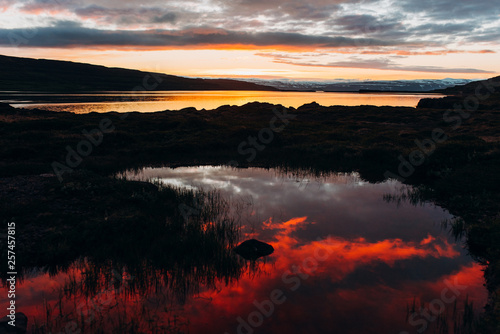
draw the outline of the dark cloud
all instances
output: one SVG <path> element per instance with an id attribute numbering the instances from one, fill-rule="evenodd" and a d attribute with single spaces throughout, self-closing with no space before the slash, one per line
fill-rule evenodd
<path id="1" fill-rule="evenodd" d="M 285 12 L 289 15 L 297 19 L 314 20 L 322 20 L 330 18 L 340 7 L 337 5 L 332 5 L 316 6 L 308 2 L 290 6 L 285 6 Z"/>
<path id="2" fill-rule="evenodd" d="M 67 9 L 73 9 L 72 4 L 71 6 L 72 1 L 64 1 L 64 2 L 57 0 L 34 0 L 30 1 L 19 1 L 18 3 L 23 4 L 20 6 L 20 10 L 28 13 L 32 12 L 36 12 L 49 10 L 60 9 L 58 10 Z"/>
<path id="3" fill-rule="evenodd" d="M 396 39 L 410 41 L 422 41 L 423 45 L 425 40 L 432 41 L 433 44 L 447 43 L 455 39 L 460 36 L 470 36 L 475 30 L 480 28 L 482 23 L 470 20 L 466 22 L 458 23 L 427 23 L 414 26 L 410 26 L 404 23 L 404 17 L 380 18 L 370 15 L 345 15 L 330 21 L 331 24 L 337 27 L 342 32 L 347 34 L 352 33 L 367 35 L 378 38 L 392 40 Z M 436 39 L 436 35 L 441 35 L 440 39 Z"/>
<path id="4" fill-rule="evenodd" d="M 466 39 L 468 42 L 475 43 L 489 42 L 496 41 L 500 41 L 500 30 L 495 30 L 497 31 L 492 31 L 484 32 L 468 36 Z"/>
<path id="5" fill-rule="evenodd" d="M 158 16 L 154 16 L 152 21 L 155 23 L 171 23 L 175 22 L 176 18 L 176 14 L 174 13 L 168 13 Z"/>
<path id="6" fill-rule="evenodd" d="M 313 0 L 305 2 L 301 0 L 276 0 L 272 1 L 266 0 L 214 0 L 214 3 L 221 5 L 225 8 L 226 14 L 239 13 L 249 13 L 249 15 L 256 13 L 263 15 L 268 15 L 274 17 L 286 17 L 296 19 L 320 19 L 327 18 L 340 9 L 340 4 L 348 2 L 357 2 L 357 0 Z"/>
<path id="7" fill-rule="evenodd" d="M 401 0 L 397 2 L 405 13 L 419 13 L 429 18 L 441 20 L 450 20 L 465 19 L 467 18 L 479 21 L 479 22 L 486 17 L 494 17 L 500 15 L 500 0 L 485 0 L 481 1 L 463 0 Z"/>
<path id="8" fill-rule="evenodd" d="M 83 27 L 74 22 L 58 22 L 55 26 L 36 28 L 36 37 L 32 38 L 25 46 L 36 47 L 75 47 L 79 46 L 152 47 L 218 45 L 235 44 L 253 46 L 267 46 L 280 45 L 296 47 L 328 48 L 362 46 L 385 46 L 394 45 L 393 42 L 367 38 L 332 37 L 317 35 L 307 35 L 295 33 L 277 32 L 251 33 L 225 30 L 206 27 L 180 30 L 149 30 L 145 31 L 121 30 L 117 31 L 92 29 Z M 0 29 L 0 45 L 9 46 L 11 42 L 10 36 L 23 34 L 23 29 Z"/>
<path id="9" fill-rule="evenodd" d="M 478 29 L 478 24 L 473 22 L 468 23 L 460 23 L 434 24 L 436 23 L 420 25 L 412 29 L 411 28 L 411 32 L 416 33 L 420 35 L 438 35 L 440 34 L 456 36 L 459 34 L 463 34 L 465 33 L 470 35 L 477 27 Z"/>
<path id="10" fill-rule="evenodd" d="M 355 57 L 350 58 L 353 60 L 323 63 L 313 62 L 299 62 L 287 59 L 288 58 L 281 58 L 277 57 L 274 62 L 302 66 L 328 67 L 335 68 L 356 68 L 367 69 L 390 70 L 404 71 L 421 72 L 444 73 L 469 73 L 467 74 L 476 73 L 494 73 L 494 72 L 471 68 L 449 68 L 434 66 L 412 66 L 400 65 L 387 58 L 372 59 L 366 60 Z"/>
<path id="11" fill-rule="evenodd" d="M 164 23 L 174 23 L 178 16 L 172 12 L 166 11 L 160 8 L 137 8 L 139 9 L 130 8 L 112 9 L 94 5 L 83 8 L 75 9 L 74 13 L 84 19 L 93 19 L 104 23 L 132 24 Z"/>
<path id="12" fill-rule="evenodd" d="M 340 62 L 329 62 L 298 55 L 295 59 L 273 56 L 275 61 L 307 66 L 344 67 L 444 73 L 490 73 L 479 69 L 469 68 L 446 68 L 434 66 L 405 66 L 397 64 L 398 59 L 393 56 L 443 55 L 462 52 L 451 50 L 476 48 L 497 49 L 500 38 L 500 0 L 487 0 L 476 2 L 469 0 L 394 0 L 390 11 L 381 0 L 264 0 L 193 0 L 175 1 L 151 0 L 147 2 L 132 0 L 0 0 L 0 4 L 5 8 L 14 5 L 26 15 L 36 15 L 45 12 L 47 19 L 37 18 L 36 22 L 46 22 L 45 26 L 36 28 L 36 36 L 19 29 L 0 29 L 0 45 L 30 47 L 92 47 L 137 49 L 176 48 L 192 48 L 205 49 L 237 45 L 242 48 L 254 49 L 278 46 L 282 51 L 319 50 L 323 52 L 331 51 L 368 57 L 387 55 L 385 59 L 352 59 Z M 53 21 L 67 16 L 78 21 L 74 23 Z"/>
<path id="13" fill-rule="evenodd" d="M 344 30 L 365 34 L 379 33 L 390 30 L 398 30 L 402 28 L 401 23 L 389 18 L 389 20 L 385 19 L 383 20 L 371 15 L 348 15 L 339 17 L 332 21 L 332 23 L 339 26 Z"/>

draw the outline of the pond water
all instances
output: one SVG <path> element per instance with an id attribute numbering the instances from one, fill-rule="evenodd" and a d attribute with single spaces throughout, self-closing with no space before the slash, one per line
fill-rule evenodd
<path id="1" fill-rule="evenodd" d="M 442 225 L 442 221 L 453 218 L 448 212 L 430 203 L 413 204 L 393 199 L 411 189 L 394 180 L 374 184 L 363 181 L 357 173 L 312 176 L 307 173 L 258 168 L 236 169 L 225 167 L 206 166 L 175 168 L 144 168 L 119 174 L 130 180 L 147 181 L 189 189 L 218 190 L 221 196 L 241 205 L 231 210 L 241 224 L 240 241 L 254 238 L 273 245 L 275 252 L 252 263 L 239 259 L 243 265 L 238 273 L 225 276 L 214 272 L 211 279 L 193 274 L 199 286 L 192 290 L 181 284 L 166 287 L 165 283 L 148 285 L 147 292 L 130 291 L 125 288 L 89 291 L 61 296 L 60 288 L 69 281 L 84 280 L 85 262 L 76 263 L 70 271 L 51 274 L 34 273 L 18 286 L 19 309 L 43 322 L 48 304 L 55 318 L 62 300 L 76 308 L 85 300 L 85 317 L 97 318 L 106 313 L 123 312 L 125 319 L 150 317 L 155 324 L 163 324 L 175 332 L 179 330 L 194 333 L 419 333 L 426 327 L 430 333 L 440 326 L 461 319 L 465 300 L 473 304 L 476 312 L 480 312 L 487 299 L 481 266 L 475 263 Z M 68 316 L 60 316 L 60 328 L 81 328 Z M 119 274 L 118 282 L 135 280 L 124 272 Z"/>
<path id="2" fill-rule="evenodd" d="M 8 103 L 15 107 L 32 108 L 80 113 L 117 111 L 122 112 L 136 111 L 143 112 L 150 112 L 168 110 L 177 110 L 189 107 L 194 107 L 198 109 L 214 109 L 223 105 L 242 105 L 252 102 L 264 102 L 297 108 L 307 103 L 316 102 L 324 106 L 338 105 L 351 106 L 365 105 L 386 106 L 399 106 L 416 107 L 420 99 L 442 97 L 438 94 L 392 93 L 362 93 L 306 92 L 277 92 L 255 91 L 170 91 L 166 92 L 110 92 L 79 94 L 48 94 L 42 93 L 0 92 L 0 102 Z"/>

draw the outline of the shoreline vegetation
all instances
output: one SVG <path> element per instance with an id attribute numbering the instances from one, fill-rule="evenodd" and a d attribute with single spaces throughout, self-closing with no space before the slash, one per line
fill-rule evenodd
<path id="1" fill-rule="evenodd" d="M 296 109 L 262 103 L 251 103 L 240 107 L 224 106 L 209 111 L 190 108 L 174 111 L 86 114 L 19 109 L 0 103 L 0 211 L 3 219 L 16 221 L 20 238 L 19 262 L 27 266 L 55 266 L 63 262 L 68 264 L 80 255 L 77 241 L 88 243 L 89 249 L 104 240 L 97 240 L 95 231 L 105 225 L 110 227 L 109 236 L 117 235 L 112 226 L 133 230 L 141 220 L 156 222 L 149 225 L 154 228 L 167 217 L 177 214 L 174 209 L 195 195 L 157 187 L 151 184 L 121 180 L 111 177 L 120 171 L 147 166 L 230 165 L 240 167 L 278 167 L 284 170 L 296 171 L 304 169 L 315 174 L 356 171 L 368 182 L 381 182 L 391 175 L 418 189 L 413 197 L 434 202 L 458 217 L 450 227 L 452 233 L 465 235 L 467 249 L 477 261 L 486 266 L 485 279 L 490 298 L 478 330 L 479 334 L 498 332 L 500 320 L 500 217 L 500 178 L 498 171 L 500 160 L 500 87 L 496 87 L 490 98 L 481 102 L 469 116 L 458 121 L 455 104 L 466 99 L 476 92 L 477 82 L 446 91 L 452 98 L 422 100 L 417 108 L 360 106 L 356 107 L 324 107 L 312 102 Z M 235 245 L 234 227 L 231 222 L 221 240 L 214 231 L 211 247 L 222 258 L 226 256 L 223 245 Z M 272 140 L 264 145 L 260 142 L 252 147 L 250 138 L 258 138 L 262 129 L 267 129 L 279 113 L 276 126 L 286 125 L 282 130 L 273 132 Z M 203 237 L 199 224 L 187 232 L 172 222 L 172 240 L 187 233 Z M 240 264 L 234 263 L 228 269 L 230 279 L 236 277 L 241 270 Z M 412 153 L 418 150 L 425 159 L 413 165 Z M 82 141 L 90 142 L 92 146 L 82 147 Z M 88 256 L 98 258 L 98 250 Z M 448 118 L 443 116 L 452 108 Z M 492 80 L 495 85 L 500 77 Z"/>

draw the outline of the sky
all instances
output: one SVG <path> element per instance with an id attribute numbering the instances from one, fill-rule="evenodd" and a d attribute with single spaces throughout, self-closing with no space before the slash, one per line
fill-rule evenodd
<path id="1" fill-rule="evenodd" d="M 454 78 L 481 79 L 500 75 L 500 0 L 247 0 L 216 0 L 182 1 L 154 0 L 144 2 L 128 0 L 0 0 L 0 55 L 67 60 L 117 67 L 123 67 L 193 77 L 221 77 L 331 81 L 340 79 L 357 80 L 431 79 Z"/>

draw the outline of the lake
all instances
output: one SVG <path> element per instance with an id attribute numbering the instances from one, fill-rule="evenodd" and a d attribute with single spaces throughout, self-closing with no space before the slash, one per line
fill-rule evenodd
<path id="1" fill-rule="evenodd" d="M 71 329 L 74 334 L 82 325 L 92 327 L 92 323 L 137 322 L 137 327 L 149 333 L 161 326 L 162 332 L 217 333 L 395 333 L 400 334 L 421 332 L 425 326 L 432 333 L 441 333 L 445 326 L 453 333 L 453 322 L 467 318 L 470 310 L 480 313 L 487 300 L 482 268 L 467 255 L 461 240 L 456 241 L 442 222 L 453 218 L 447 211 L 431 203 L 410 203 L 403 197 L 413 189 L 394 180 L 370 184 L 355 173 L 333 173 L 313 176 L 307 172 L 257 168 L 237 169 L 215 166 L 198 167 L 164 168 L 145 167 L 120 173 L 119 177 L 188 189 L 209 191 L 213 189 L 230 204 L 228 213 L 238 221 L 240 241 L 253 238 L 272 244 L 275 253 L 254 261 L 247 261 L 232 253 L 229 259 L 213 258 L 215 265 L 199 264 L 194 268 L 179 258 L 179 266 L 163 273 L 164 268 L 147 265 L 145 271 L 132 278 L 125 268 L 112 267 L 112 257 L 107 268 L 97 270 L 90 259 L 77 260 L 69 269 L 50 273 L 34 268 L 18 286 L 18 308 L 40 323 L 50 319 L 58 333 Z M 197 203 L 187 208 L 188 215 L 199 214 Z M 195 251 L 203 252 L 204 244 L 195 245 Z M 80 313 L 91 322 L 78 322 Z"/>
<path id="2" fill-rule="evenodd" d="M 324 106 L 338 105 L 351 106 L 363 105 L 416 107 L 420 99 L 442 97 L 438 94 L 382 93 L 361 93 L 305 92 L 279 92 L 257 91 L 169 91 L 167 92 L 107 92 L 87 94 L 54 94 L 10 92 L 0 92 L 0 102 L 8 103 L 15 107 L 44 109 L 60 111 L 68 111 L 76 113 L 103 112 L 113 111 L 122 112 L 134 111 L 145 112 L 150 112 L 168 110 L 177 110 L 189 107 L 194 107 L 198 109 L 214 109 L 223 105 L 242 105 L 255 101 L 264 102 L 297 108 L 307 103 L 316 102 Z"/>

